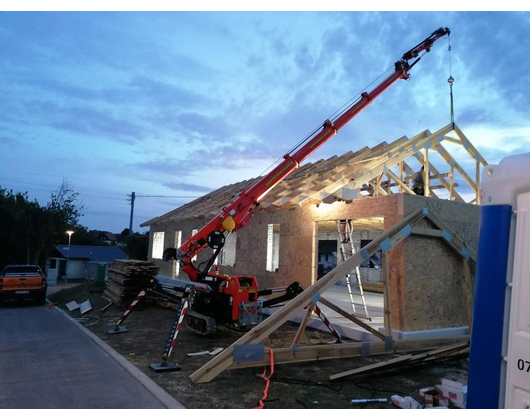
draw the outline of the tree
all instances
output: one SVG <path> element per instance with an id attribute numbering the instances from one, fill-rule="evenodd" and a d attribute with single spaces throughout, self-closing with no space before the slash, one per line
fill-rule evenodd
<path id="1" fill-rule="evenodd" d="M 147 233 L 143 234 L 138 233 L 134 233 L 123 238 L 126 244 L 126 251 L 128 258 L 133 259 L 147 260 L 148 251 L 149 237 Z"/>
<path id="2" fill-rule="evenodd" d="M 73 228 L 77 230 L 85 229 L 78 224 L 84 207 L 78 200 L 78 194 L 74 191 L 70 182 L 65 179 L 56 191 L 52 192 L 49 203 L 44 206 L 40 205 L 36 200 L 30 202 L 27 192 L 22 193 L 0 188 L 0 269 L 9 264 L 43 264 L 57 243 L 63 242 L 66 230 Z"/>
<path id="3" fill-rule="evenodd" d="M 39 224 L 39 231 L 35 239 L 35 249 L 32 260 L 36 264 L 41 258 L 41 253 L 45 252 L 46 256 L 50 254 L 56 244 L 64 240 L 65 230 L 82 228 L 79 224 L 79 220 L 83 215 L 84 205 L 78 202 L 79 193 L 75 192 L 70 181 L 64 178 L 59 188 L 51 193 L 50 201 L 44 208 L 44 216 Z"/>

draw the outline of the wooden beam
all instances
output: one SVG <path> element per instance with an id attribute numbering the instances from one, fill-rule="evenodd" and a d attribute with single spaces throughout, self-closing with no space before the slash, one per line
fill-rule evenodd
<path id="1" fill-rule="evenodd" d="M 294 339 L 291 348 L 295 349 L 299 342 L 304 332 L 310 317 L 315 307 L 315 303 L 313 301 L 308 307 L 306 313 L 302 322 L 299 327 Z"/>
<path id="2" fill-rule="evenodd" d="M 414 226 L 411 233 L 414 235 L 423 236 L 435 237 L 440 238 L 442 237 L 442 231 L 438 229 L 427 228 L 425 227 L 420 227 Z"/>
<path id="3" fill-rule="evenodd" d="M 445 135 L 444 138 L 445 141 L 460 145 L 461 147 L 463 144 L 462 140 L 454 138 L 450 136 Z"/>
<path id="4" fill-rule="evenodd" d="M 409 354 L 409 355 L 400 356 L 390 360 L 384 361 L 354 369 L 343 372 L 338 374 L 330 375 L 329 380 L 331 381 L 358 374 L 366 373 L 378 369 L 391 367 L 397 364 L 400 364 L 410 360 L 413 356 Z"/>
<path id="5" fill-rule="evenodd" d="M 424 351 L 461 343 L 467 343 L 469 340 L 469 336 L 456 336 L 451 337 L 432 339 L 422 339 L 400 340 L 394 341 L 392 348 L 388 348 L 385 342 L 379 341 L 304 346 L 298 347 L 296 352 L 292 351 L 291 347 L 274 349 L 274 364 L 282 364 L 299 363 L 312 361 L 377 355 L 415 351 Z M 230 369 L 236 369 L 253 367 L 270 366 L 270 351 L 265 347 L 263 360 L 254 362 L 235 363 L 228 368 Z"/>
<path id="6" fill-rule="evenodd" d="M 404 171 L 404 162 L 402 161 L 398 164 L 399 170 L 399 181 L 401 182 L 398 182 L 399 186 L 400 186 L 399 191 L 401 194 L 404 190 L 405 189 L 401 186 L 405 183 L 403 181 Z"/>
<path id="7" fill-rule="evenodd" d="M 455 125 L 454 129 L 455 131 L 462 140 L 464 146 L 466 150 L 470 155 L 471 156 L 477 160 L 479 160 L 482 165 L 485 166 L 488 164 L 486 160 L 484 158 L 480 153 L 473 145 L 461 130 L 458 126 Z"/>
<path id="8" fill-rule="evenodd" d="M 461 350 L 468 346 L 468 343 L 459 343 L 459 344 L 447 347 L 445 347 L 422 353 L 415 355 L 406 355 L 373 364 L 350 370 L 330 376 L 329 379 L 334 380 L 355 375 L 364 374 L 378 370 L 380 370 L 397 367 L 395 365 L 414 363 L 424 361 L 428 359 L 436 358 L 437 356 L 442 357 Z"/>
<path id="9" fill-rule="evenodd" d="M 428 131 L 414 137 L 401 146 L 395 148 L 392 152 L 390 157 L 384 155 L 379 158 L 360 167 L 356 167 L 348 174 L 347 179 L 330 178 L 328 183 L 322 185 L 322 189 L 318 193 L 324 193 L 331 194 L 346 183 L 354 181 L 352 188 L 361 188 L 364 183 L 379 176 L 386 168 L 390 168 L 409 157 L 414 155 L 417 151 L 429 143 L 431 148 L 439 143 L 441 137 L 452 130 L 452 124 L 451 123 L 434 133 L 427 135 Z M 318 194 L 316 192 L 309 194 L 304 200 L 298 201 L 301 205 L 306 201 L 310 200 L 312 196 Z"/>
<path id="10" fill-rule="evenodd" d="M 475 250 L 473 250 L 450 229 L 446 223 L 433 213 L 429 211 L 427 218 L 429 220 L 437 227 L 441 230 L 447 232 L 450 236 L 450 241 L 446 241 L 454 250 L 462 256 L 462 249 L 465 248 L 469 254 L 469 257 L 475 264 L 477 259 Z"/>
<path id="11" fill-rule="evenodd" d="M 451 165 L 450 167 L 449 178 L 449 188 L 450 200 L 453 201 L 455 197 L 454 196 L 454 169 Z"/>
<path id="12" fill-rule="evenodd" d="M 430 176 L 429 155 L 429 148 L 425 146 L 424 163 L 424 175 L 423 173 L 424 181 L 424 187 L 425 191 L 424 192 L 425 196 L 430 197 L 431 193 L 430 184 Z"/>
<path id="13" fill-rule="evenodd" d="M 321 297 L 319 301 L 326 306 L 341 315 L 345 318 L 351 321 L 365 329 L 382 340 L 385 340 L 385 335 L 376 330 L 367 324 L 361 321 L 356 317 L 354 315 L 350 314 L 331 302 L 326 299 Z"/>
<path id="14" fill-rule="evenodd" d="M 383 276 L 383 284 L 384 292 L 383 290 L 384 304 L 384 316 L 385 336 L 392 336 L 391 310 L 390 287 L 390 275 L 388 261 L 388 257 L 387 253 L 382 253 L 381 256 L 382 260 Z"/>
<path id="15" fill-rule="evenodd" d="M 390 170 L 387 170 L 387 172 L 390 178 L 392 178 L 397 184 L 400 188 L 400 192 L 405 191 L 411 194 L 415 194 L 411 188 L 408 185 L 401 181 L 401 179 L 397 176 Z M 403 166 L 401 165 L 400 165 L 401 167 Z"/>
<path id="16" fill-rule="evenodd" d="M 435 185 L 430 187 L 431 191 L 433 190 L 442 189 L 448 189 L 443 185 Z M 454 183 L 453 187 L 458 187 L 459 185 L 458 183 Z"/>
<path id="17" fill-rule="evenodd" d="M 462 167 L 441 144 L 436 145 L 436 149 L 440 155 L 446 162 L 449 166 L 453 166 L 457 170 L 472 189 L 474 191 L 476 191 L 476 184 Z"/>
<path id="18" fill-rule="evenodd" d="M 421 163 L 423 162 L 423 154 L 419 151 L 413 156 Z M 453 188 L 453 193 L 456 200 L 465 203 L 465 201 Z M 443 178 L 440 177 L 439 179 L 441 183 L 445 186 L 447 190 L 450 190 L 450 186 L 448 182 Z M 430 168 L 434 175 L 440 175 L 440 173 L 432 163 L 431 162 L 430 167 Z"/>
<path id="19" fill-rule="evenodd" d="M 480 204 L 480 162 L 476 160 L 475 184 L 476 186 L 476 203 L 479 204 Z"/>
<path id="20" fill-rule="evenodd" d="M 302 308 L 326 290 L 331 287 L 340 279 L 350 273 L 367 258 L 379 250 L 383 241 L 388 246 L 392 247 L 401 242 L 405 238 L 400 233 L 403 228 L 425 218 L 425 212 L 423 208 L 419 208 L 398 222 L 391 228 L 381 234 L 358 252 L 324 276 L 318 281 L 286 304 L 279 310 L 269 317 L 191 375 L 190 379 L 195 383 L 209 382 L 233 364 L 233 356 L 234 346 L 261 342 L 291 318 Z"/>

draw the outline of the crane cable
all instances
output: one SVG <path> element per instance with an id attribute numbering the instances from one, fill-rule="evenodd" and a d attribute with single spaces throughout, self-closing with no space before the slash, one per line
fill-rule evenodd
<path id="1" fill-rule="evenodd" d="M 389 72 L 394 66 L 390 66 L 389 68 L 384 71 L 378 76 L 373 80 L 363 89 L 356 95 L 351 98 L 351 99 L 330 115 L 328 119 L 333 122 L 340 116 L 342 112 L 352 105 L 357 100 L 360 98 L 362 92 L 366 91 L 368 89 Z M 289 155 L 293 153 L 297 150 L 318 132 L 322 127 L 322 123 L 316 127 L 303 138 L 294 146 L 286 153 Z M 276 164 L 284 157 L 280 157 L 261 173 L 259 176 L 262 176 L 266 173 Z"/>
<path id="2" fill-rule="evenodd" d="M 449 85 L 450 91 L 450 111 L 451 123 L 454 130 L 455 125 L 454 116 L 453 92 L 452 86 L 453 88 L 454 79 L 452 75 L 452 64 L 451 47 L 450 34 L 448 34 L 448 41 L 449 63 L 449 72 L 450 74 L 448 80 L 447 80 Z"/>

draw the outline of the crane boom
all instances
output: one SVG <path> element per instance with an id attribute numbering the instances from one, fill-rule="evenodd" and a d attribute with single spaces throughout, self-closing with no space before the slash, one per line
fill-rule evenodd
<path id="1" fill-rule="evenodd" d="M 434 42 L 440 38 L 450 33 L 449 28 L 440 28 L 413 48 L 405 53 L 400 60 L 396 62 L 394 72 L 369 92 L 363 92 L 358 100 L 341 114 L 333 120 L 326 120 L 323 124 L 321 130 L 309 138 L 292 154 L 286 154 L 281 162 L 270 172 L 259 180 L 246 191 L 242 191 L 234 201 L 225 207 L 208 223 L 194 235 L 187 239 L 178 250 L 169 249 L 164 252 L 164 259 L 176 259 L 192 281 L 200 281 L 203 276 L 207 274 L 224 243 L 224 232 L 230 232 L 239 230 L 248 224 L 255 208 L 274 187 L 293 172 L 307 157 L 318 149 L 395 82 L 400 79 L 409 80 L 409 71 L 421 58 L 420 53 L 429 51 Z M 216 250 L 203 271 L 199 271 L 192 263 L 192 258 L 208 246 Z"/>

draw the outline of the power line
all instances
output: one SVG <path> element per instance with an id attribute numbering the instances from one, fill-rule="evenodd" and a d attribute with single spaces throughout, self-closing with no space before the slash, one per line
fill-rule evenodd
<path id="1" fill-rule="evenodd" d="M 136 193 L 135 197 L 150 198 L 198 198 L 201 196 L 184 196 L 176 195 L 178 196 L 162 195 L 137 195 Z M 131 193 L 126 196 L 131 197 Z"/>
<path id="2" fill-rule="evenodd" d="M 176 198 L 180 199 L 191 198 L 199 198 L 199 196 L 184 196 L 178 195 L 174 196 L 166 195 L 138 195 L 134 192 L 130 193 L 132 194 L 127 194 L 128 200 L 130 202 L 131 208 L 130 214 L 129 233 L 133 233 L 132 227 L 133 225 L 134 205 L 135 199 L 139 197 L 142 198 Z"/>

